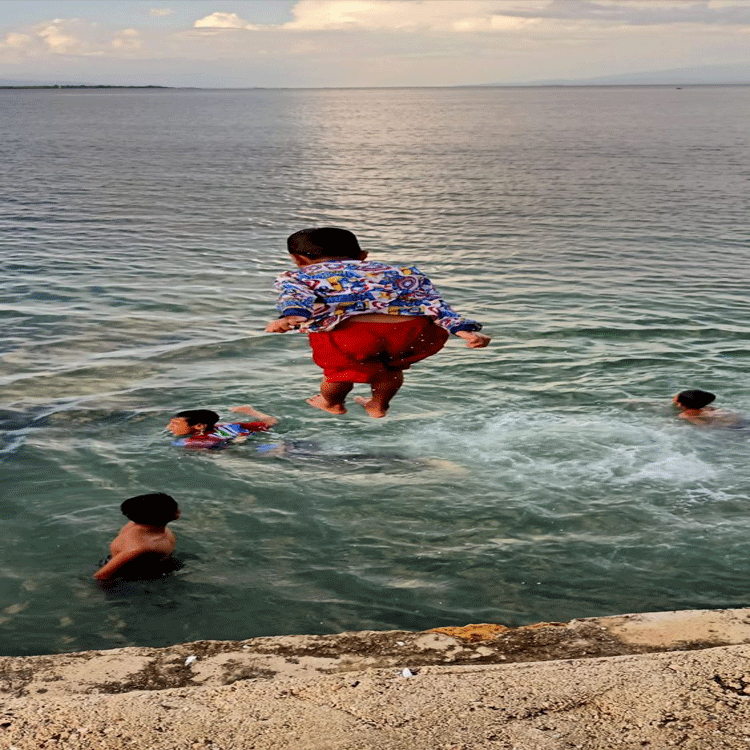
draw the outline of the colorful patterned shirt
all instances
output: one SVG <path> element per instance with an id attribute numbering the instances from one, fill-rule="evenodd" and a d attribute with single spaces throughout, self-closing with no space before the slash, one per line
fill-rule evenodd
<path id="1" fill-rule="evenodd" d="M 428 277 L 415 267 L 399 267 L 375 261 L 337 260 L 312 264 L 296 271 L 285 272 L 277 278 L 275 287 L 279 294 L 277 308 L 281 317 L 298 316 L 308 318 L 299 328 L 308 332 L 328 331 L 349 317 L 370 313 L 431 317 L 436 324 L 455 334 L 460 331 L 478 331 L 482 327 L 478 322 L 463 318 L 443 300 Z"/>
<path id="2" fill-rule="evenodd" d="M 245 436 L 255 432 L 268 430 L 268 426 L 262 421 L 244 423 L 228 423 L 216 424 L 211 432 L 204 434 L 189 435 L 174 441 L 173 445 L 184 447 L 199 448 L 209 448 L 223 446 L 239 437 Z"/>

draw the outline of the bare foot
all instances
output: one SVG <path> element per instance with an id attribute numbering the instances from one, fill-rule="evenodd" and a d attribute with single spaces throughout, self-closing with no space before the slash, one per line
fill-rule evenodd
<path id="1" fill-rule="evenodd" d="M 347 410 L 344 406 L 339 404 L 331 405 L 324 399 L 322 395 L 318 395 L 305 400 L 308 404 L 314 407 L 333 414 L 339 414 L 337 415 L 345 414 Z"/>
<path id="2" fill-rule="evenodd" d="M 367 399 L 357 395 L 354 399 L 355 402 L 363 406 L 363 407 L 370 416 L 374 418 L 381 418 L 386 416 L 387 411 L 373 404 L 371 399 Z"/>

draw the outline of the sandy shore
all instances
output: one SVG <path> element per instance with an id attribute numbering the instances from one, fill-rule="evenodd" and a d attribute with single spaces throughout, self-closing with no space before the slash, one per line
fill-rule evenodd
<path id="1" fill-rule="evenodd" d="M 638 748 L 750 749 L 750 609 L 736 610 L 672 612 L 585 619 L 515 628 L 486 624 L 413 633 L 404 631 L 345 633 L 336 635 L 257 638 L 244 641 L 202 641 L 163 649 L 131 648 L 37 657 L 0 658 L 0 749 L 5 750 L 120 750 L 125 747 L 146 750 L 363 750 L 530 750 Z"/>

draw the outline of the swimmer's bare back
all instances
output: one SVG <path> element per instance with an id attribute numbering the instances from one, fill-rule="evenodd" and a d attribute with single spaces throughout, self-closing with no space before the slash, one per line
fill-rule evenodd
<path id="1" fill-rule="evenodd" d="M 750 420 L 737 413 L 721 409 L 712 409 L 711 407 L 702 409 L 700 414 L 683 413 L 678 416 L 694 425 L 707 427 L 738 429 L 750 426 Z"/>

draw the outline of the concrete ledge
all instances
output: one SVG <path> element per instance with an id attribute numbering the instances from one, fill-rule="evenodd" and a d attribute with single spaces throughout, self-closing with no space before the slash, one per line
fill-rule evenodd
<path id="1" fill-rule="evenodd" d="M 0 695 L 26 695 L 43 690 L 47 693 L 123 693 L 136 690 L 156 690 L 181 687 L 226 685 L 242 680 L 381 669 L 411 669 L 439 665 L 478 665 L 602 657 L 676 650 L 689 650 L 750 643 L 750 609 L 706 611 L 702 610 L 633 614 L 612 617 L 575 619 L 567 623 L 541 623 L 512 629 L 495 623 L 439 628 L 422 632 L 398 631 L 364 631 L 329 635 L 261 637 L 242 641 L 200 641 L 163 648 L 136 647 L 48 656 L 0 658 Z"/>
<path id="2" fill-rule="evenodd" d="M 417 633 L 404 631 L 343 633 L 338 635 L 269 637 L 238 641 L 200 641 L 161 649 L 129 648 L 48 656 L 0 658 L 0 749 L 113 750 L 127 747 L 151 750 L 277 748 L 399 748 L 457 750 L 490 747 L 497 749 L 649 747 L 667 747 L 680 722 L 711 728 L 709 733 L 686 732 L 679 744 L 700 749 L 750 747 L 750 644 L 750 609 L 647 613 L 509 628 L 490 624 L 440 628 Z M 628 718 L 633 744 L 625 744 L 598 725 L 606 717 L 609 713 L 641 711 L 658 716 L 635 731 L 636 718 Z M 731 739 L 714 737 L 719 715 L 730 710 L 736 713 Z M 580 710 L 584 744 L 570 744 L 581 727 L 571 718 Z M 555 733 L 539 727 L 545 723 L 569 726 Z M 620 690 L 617 702 L 602 699 L 616 687 Z M 552 714 L 569 718 L 551 723 Z M 274 717 L 286 717 L 278 727 Z"/>

